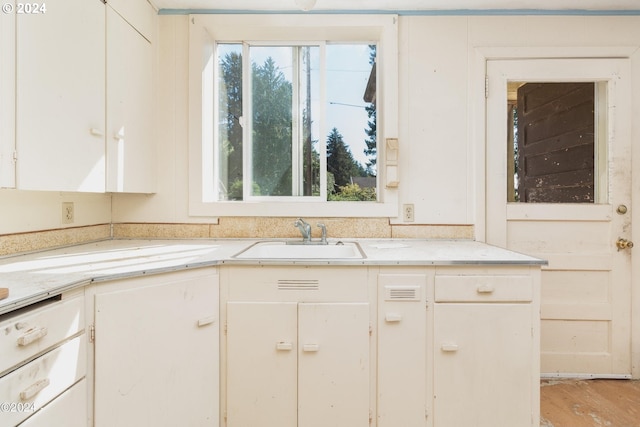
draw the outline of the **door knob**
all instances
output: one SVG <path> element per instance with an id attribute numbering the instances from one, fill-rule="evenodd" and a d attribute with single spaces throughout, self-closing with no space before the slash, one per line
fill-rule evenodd
<path id="1" fill-rule="evenodd" d="M 633 248 L 634 245 L 632 241 L 627 240 L 627 239 L 620 238 L 616 241 L 616 245 L 618 249 L 618 251 L 624 249 L 629 249 Z"/>
<path id="2" fill-rule="evenodd" d="M 622 204 L 617 207 L 616 212 L 621 215 L 622 215 L 626 214 L 628 210 L 627 206 L 626 206 Z"/>

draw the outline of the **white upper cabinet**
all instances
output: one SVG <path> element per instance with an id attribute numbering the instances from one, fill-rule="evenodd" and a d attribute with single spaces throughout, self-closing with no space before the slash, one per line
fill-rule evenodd
<path id="1" fill-rule="evenodd" d="M 42 190 L 101 192 L 105 190 L 105 132 L 105 33 L 104 4 L 98 0 L 66 0 L 49 6 L 44 14 L 17 14 L 16 31 L 16 111 L 17 187 L 21 189 Z"/>
<path id="2" fill-rule="evenodd" d="M 152 43 L 154 42 L 154 21 L 153 16 L 156 12 L 147 0 L 107 0 L 108 5 L 121 16 L 145 38 Z"/>
<path id="3" fill-rule="evenodd" d="M 3 57 L 0 87 L 2 94 L 2 143 L 0 147 L 0 186 L 29 190 L 94 192 L 128 192 L 151 193 L 155 191 L 156 161 L 153 133 L 153 45 L 155 9 L 145 0 L 115 2 L 112 8 L 97 0 L 66 0 L 47 7 L 41 14 L 18 14 L 14 23 L 3 16 L 0 44 L 15 48 L 16 54 Z M 15 63 L 15 76 L 3 72 L 12 68 Z M 14 41 L 11 32 L 12 24 L 16 28 Z M 15 128 L 10 114 L 15 112 Z"/>
<path id="4" fill-rule="evenodd" d="M 110 192 L 131 192 L 150 193 L 155 191 L 156 175 L 156 158 L 153 134 L 153 47 L 149 40 L 112 8 L 107 6 L 106 15 L 107 34 L 106 49 L 107 77 L 107 127 L 106 150 L 107 155 L 106 190 Z M 146 16 L 153 16 L 153 8 L 145 1 L 126 3 L 147 5 Z"/>
<path id="5" fill-rule="evenodd" d="M 0 59 L 0 188 L 11 188 L 15 187 L 15 165 L 14 161 L 15 143 L 15 15 L 6 13 L 0 14 Z"/>

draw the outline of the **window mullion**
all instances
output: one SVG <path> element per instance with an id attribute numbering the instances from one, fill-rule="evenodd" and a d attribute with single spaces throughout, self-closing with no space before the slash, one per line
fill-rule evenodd
<path id="1" fill-rule="evenodd" d="M 302 151 L 300 145 L 301 138 L 300 137 L 303 127 L 301 121 L 299 104 L 300 96 L 300 47 L 295 45 L 292 49 L 292 64 L 293 68 L 292 77 L 292 97 L 291 114 L 292 122 L 291 143 L 292 148 L 291 152 L 292 156 L 291 163 L 292 161 L 292 196 L 300 196 L 303 185 L 302 180 L 302 169 L 301 165 L 302 159 Z"/>
<path id="2" fill-rule="evenodd" d="M 322 139 L 328 134 L 328 130 L 326 126 L 326 109 L 327 105 L 326 86 L 326 43 L 321 43 L 320 46 L 320 70 L 319 68 L 320 86 L 319 119 L 319 141 L 318 146 L 320 170 L 320 199 L 327 201 L 327 164 L 326 141 Z"/>
<path id="3" fill-rule="evenodd" d="M 243 200 L 248 200 L 251 196 L 252 183 L 253 179 L 252 161 L 253 143 L 252 139 L 253 119 L 253 99 L 252 70 L 250 54 L 250 47 L 248 43 L 243 43 L 242 62 L 242 80 L 243 92 L 242 113 L 243 117 L 241 119 L 243 144 L 243 164 L 242 168 L 243 180 Z"/>

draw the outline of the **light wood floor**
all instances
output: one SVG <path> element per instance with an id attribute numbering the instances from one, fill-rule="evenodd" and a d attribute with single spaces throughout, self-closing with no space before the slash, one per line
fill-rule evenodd
<path id="1" fill-rule="evenodd" d="M 640 380 L 541 380 L 541 427 L 640 427 Z"/>

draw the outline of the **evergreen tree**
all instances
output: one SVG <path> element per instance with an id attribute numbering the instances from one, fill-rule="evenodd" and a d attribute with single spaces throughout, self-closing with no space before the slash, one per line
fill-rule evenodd
<path id="1" fill-rule="evenodd" d="M 223 157 L 226 170 L 225 174 L 228 180 L 228 189 L 232 194 L 228 195 L 232 199 L 242 199 L 242 179 L 243 175 L 242 146 L 242 135 L 243 131 L 238 119 L 242 116 L 242 59 L 241 54 L 233 52 L 226 55 L 221 60 L 220 69 L 223 82 L 220 86 L 222 92 L 219 98 L 220 106 L 220 113 L 219 122 L 221 126 L 220 130 L 221 156 Z M 233 193 L 230 189 L 235 185 Z"/>
<path id="2" fill-rule="evenodd" d="M 367 170 L 369 175 L 375 176 L 375 168 L 377 161 L 377 116 L 376 105 L 375 102 L 365 107 L 368 117 L 368 127 L 365 131 L 367 138 L 365 141 L 367 147 L 364 151 L 365 155 L 370 159 L 367 163 Z M 375 45 L 369 45 L 370 53 L 369 63 L 374 67 L 376 62 L 377 46 Z"/>
<path id="3" fill-rule="evenodd" d="M 292 114 L 291 110 L 292 100 L 292 86 L 270 56 L 263 65 L 252 64 L 253 86 L 253 178 L 260 188 L 263 195 L 282 196 L 291 195 Z"/>
<path id="4" fill-rule="evenodd" d="M 331 131 L 327 139 L 327 170 L 334 176 L 335 187 L 343 187 L 351 183 L 352 176 L 366 176 L 366 171 L 358 162 L 354 160 L 353 155 L 344 142 L 343 137 L 335 127 Z"/>

